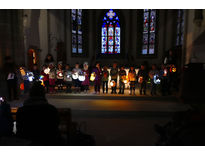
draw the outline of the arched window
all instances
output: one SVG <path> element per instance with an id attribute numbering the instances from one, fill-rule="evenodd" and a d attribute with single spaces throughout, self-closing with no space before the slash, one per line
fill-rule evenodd
<path id="1" fill-rule="evenodd" d="M 81 54 L 83 53 L 82 44 L 82 9 L 73 9 L 71 10 L 72 22 L 72 53 L 75 54 Z"/>
<path id="2" fill-rule="evenodd" d="M 120 21 L 118 16 L 111 8 L 105 15 L 103 19 L 103 22 L 101 32 L 101 53 L 104 54 L 120 54 L 120 38 L 121 36 Z"/>
<path id="3" fill-rule="evenodd" d="M 177 13 L 177 31 L 176 42 L 176 46 L 180 46 L 183 45 L 183 41 L 184 27 L 184 10 L 179 9 Z"/>
<path id="4" fill-rule="evenodd" d="M 156 10 L 152 9 L 144 9 L 143 16 L 143 39 L 142 54 L 145 55 L 150 55 L 155 54 L 156 35 Z"/>

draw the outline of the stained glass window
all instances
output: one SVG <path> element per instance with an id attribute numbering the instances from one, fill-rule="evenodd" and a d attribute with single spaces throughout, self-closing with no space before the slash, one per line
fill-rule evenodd
<path id="1" fill-rule="evenodd" d="M 155 53 L 156 31 L 156 10 L 152 9 L 144 9 L 143 18 L 143 39 L 142 54 L 145 55 L 150 54 L 150 55 Z"/>
<path id="2" fill-rule="evenodd" d="M 180 8 L 177 13 L 177 31 L 176 42 L 176 46 L 179 46 L 183 44 L 183 40 L 184 26 L 184 10 L 180 10 Z"/>
<path id="3" fill-rule="evenodd" d="M 105 15 L 103 19 L 103 22 L 101 30 L 101 53 L 104 54 L 119 54 L 120 52 L 120 38 L 121 34 L 120 21 L 118 16 L 111 8 Z"/>
<path id="4" fill-rule="evenodd" d="M 72 22 L 72 53 L 78 54 L 82 54 L 83 53 L 82 46 L 82 42 L 83 44 L 82 39 L 82 9 L 73 9 L 71 10 Z"/>

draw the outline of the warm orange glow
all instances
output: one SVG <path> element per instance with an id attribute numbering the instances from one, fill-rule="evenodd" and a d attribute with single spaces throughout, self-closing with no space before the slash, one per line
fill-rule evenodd
<path id="1" fill-rule="evenodd" d="M 20 86 L 20 90 L 24 90 L 24 83 L 21 83 Z"/>
<path id="2" fill-rule="evenodd" d="M 22 68 L 24 67 L 20 67 L 20 72 L 22 76 L 25 76 L 26 74 L 24 69 Z"/>

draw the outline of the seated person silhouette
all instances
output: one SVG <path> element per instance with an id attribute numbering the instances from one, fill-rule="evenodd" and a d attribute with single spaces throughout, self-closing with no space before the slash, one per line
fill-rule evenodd
<path id="1" fill-rule="evenodd" d="M 57 109 L 54 106 L 50 105 L 45 97 L 45 90 L 43 86 L 38 82 L 35 82 L 30 90 L 30 94 L 28 99 L 24 101 L 23 107 L 20 107 L 17 112 L 16 121 L 17 132 L 17 136 L 24 139 L 30 140 L 32 145 L 61 145 L 61 139 L 58 127 L 59 125 L 59 118 Z"/>

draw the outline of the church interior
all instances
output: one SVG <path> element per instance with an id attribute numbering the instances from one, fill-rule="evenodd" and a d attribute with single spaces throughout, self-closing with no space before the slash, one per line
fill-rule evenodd
<path id="1" fill-rule="evenodd" d="M 191 118 L 199 116 L 198 123 L 204 123 L 203 114 L 204 109 L 203 105 L 205 96 L 205 10 L 199 9 L 11 9 L 0 10 L 0 98 L 1 106 L 8 104 L 11 109 L 12 125 L 12 134 L 5 136 L 8 131 L 0 127 L 0 145 L 205 145 L 202 141 L 204 134 L 197 134 L 195 128 L 191 128 L 196 122 Z M 58 124 L 62 138 L 54 136 L 57 130 L 45 131 Z M 189 129 L 177 123 L 182 123 L 188 119 L 192 122 Z M 181 130 L 173 135 L 168 131 L 173 125 Z M 38 122 L 44 126 L 45 120 L 48 126 L 37 128 Z M 39 132 L 31 135 L 27 129 Z M 41 102 L 51 105 L 46 107 Z M 55 118 L 58 112 L 59 120 Z M 200 129 L 205 128 L 200 125 Z M 43 137 L 38 138 L 34 135 Z"/>

